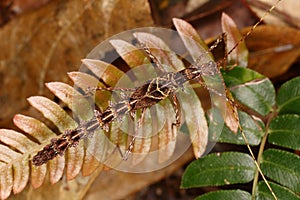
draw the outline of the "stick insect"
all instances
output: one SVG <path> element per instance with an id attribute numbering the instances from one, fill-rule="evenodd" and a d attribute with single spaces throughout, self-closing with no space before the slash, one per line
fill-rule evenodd
<path id="1" fill-rule="evenodd" d="M 204 82 L 201 81 L 201 77 L 207 75 L 204 73 L 210 73 L 210 75 L 214 75 L 217 63 L 211 61 L 200 64 L 197 62 L 182 70 L 175 72 L 166 72 L 157 58 L 151 53 L 151 49 L 141 43 L 144 50 L 148 56 L 155 64 L 162 75 L 152 79 L 146 82 L 140 86 L 132 89 L 132 92 L 127 99 L 124 99 L 114 104 L 109 105 L 104 111 L 96 110 L 92 119 L 82 123 L 76 129 L 67 130 L 58 138 L 54 139 L 33 157 L 32 163 L 37 166 L 41 165 L 52 159 L 58 155 L 63 155 L 66 150 L 71 147 L 75 147 L 81 139 L 86 137 L 96 130 L 100 128 L 106 131 L 109 131 L 109 125 L 116 119 L 128 114 L 133 115 L 137 110 L 141 110 L 141 117 L 138 121 L 138 127 L 141 123 L 145 110 L 150 107 L 167 98 L 170 98 L 175 108 L 176 121 L 172 123 L 172 131 L 176 131 L 181 123 L 179 109 L 179 103 L 175 94 L 186 82 L 193 81 L 197 81 L 209 91 L 226 99 L 232 107 L 237 107 L 237 104 L 229 97 L 220 93 L 213 88 L 206 86 Z M 250 34 L 263 19 L 264 15 L 234 46 L 226 55 L 228 55 Z M 125 161 L 134 147 L 136 138 L 134 135 L 126 151 L 122 156 Z M 208 53 L 221 41 L 220 37 L 217 41 L 207 52 Z M 281 0 L 278 0 L 276 4 L 269 9 L 267 13 L 271 12 Z M 238 128 L 242 131 L 237 119 Z M 259 171 L 261 172 L 257 162 L 256 163 Z M 102 88 L 96 88 L 96 90 L 102 90 Z M 250 151 L 253 158 L 254 158 L 251 149 Z"/>
<path id="2" fill-rule="evenodd" d="M 115 120 L 127 114 L 133 115 L 138 109 L 142 110 L 141 118 L 139 120 L 138 125 L 140 125 L 146 108 L 156 104 L 162 100 L 169 97 L 171 98 L 175 108 L 176 120 L 172 125 L 173 132 L 180 124 L 179 105 L 175 92 L 180 88 L 183 88 L 183 84 L 191 80 L 200 80 L 200 78 L 203 74 L 203 69 L 207 69 L 209 71 L 216 68 L 216 63 L 211 61 L 201 65 L 194 65 L 177 72 L 166 72 L 162 66 L 154 56 L 152 55 L 150 50 L 145 45 L 144 48 L 146 52 L 154 61 L 163 75 L 148 81 L 139 87 L 133 89 L 134 92 L 128 98 L 111 105 L 102 112 L 98 110 L 94 110 L 94 116 L 92 119 L 81 124 L 75 129 L 66 131 L 60 138 L 52 139 L 50 144 L 45 147 L 33 158 L 33 164 L 38 166 L 43 164 L 52 159 L 59 154 L 63 154 L 68 147 L 76 146 L 81 139 L 89 134 L 99 128 L 100 128 L 108 132 L 110 123 Z M 122 157 L 126 160 L 128 155 L 134 147 L 135 136 L 134 136 L 125 153 Z M 101 88 L 96 88 L 96 90 L 108 90 Z M 216 44 L 220 42 L 219 39 Z"/>

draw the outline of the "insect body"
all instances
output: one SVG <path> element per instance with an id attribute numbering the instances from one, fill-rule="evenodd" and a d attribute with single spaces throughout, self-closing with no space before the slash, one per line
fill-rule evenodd
<path id="1" fill-rule="evenodd" d="M 159 77 L 155 78 L 147 83 L 137 88 L 134 93 L 130 97 L 129 102 L 133 105 L 132 109 L 138 109 L 151 106 L 168 97 L 172 94 L 179 88 L 183 87 L 184 83 L 190 80 L 195 80 L 201 77 L 201 69 L 195 68 L 188 68 L 182 70 L 178 72 L 171 72 Z M 203 65 L 213 65 L 213 62 L 211 62 Z"/>

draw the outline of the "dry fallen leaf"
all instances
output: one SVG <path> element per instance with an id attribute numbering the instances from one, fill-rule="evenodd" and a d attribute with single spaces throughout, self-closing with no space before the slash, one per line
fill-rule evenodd
<path id="1" fill-rule="evenodd" d="M 300 45 L 300 31 L 292 28 L 279 26 L 259 26 L 254 30 L 246 40 L 247 47 L 250 51 L 249 62 L 249 67 L 262 74 L 270 78 L 274 78 L 279 76 L 286 72 L 299 56 L 300 54 L 299 43 Z"/>
<path id="2" fill-rule="evenodd" d="M 273 11 L 267 16 L 266 17 L 264 21 L 268 24 L 285 26 L 289 26 L 293 27 L 300 28 L 300 12 L 296 12 L 300 10 L 300 1 L 290 0 L 281 0 Z M 250 4 L 252 10 L 260 17 L 261 17 L 265 14 L 265 10 L 269 9 L 269 8 L 277 2 L 277 0 L 252 0 L 247 2 Z"/>
<path id="3" fill-rule="evenodd" d="M 7 124 L 16 112 L 21 112 L 26 113 L 29 107 L 26 98 L 32 95 L 50 95 L 44 84 L 50 81 L 61 81 L 71 83 L 67 76 L 67 72 L 77 70 L 80 65 L 80 60 L 99 43 L 106 38 L 122 31 L 138 27 L 151 26 L 152 22 L 148 2 L 144 0 L 140 0 L 133 3 L 130 1 L 104 1 L 53 1 L 40 9 L 23 15 L 11 21 L 0 30 L 0 38 L 2 38 L 0 45 L 0 84 L 1 88 L 0 99 L 0 126 L 8 127 Z"/>

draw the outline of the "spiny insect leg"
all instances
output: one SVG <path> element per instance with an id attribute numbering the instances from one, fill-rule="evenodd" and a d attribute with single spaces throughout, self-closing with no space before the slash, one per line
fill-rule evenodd
<path id="1" fill-rule="evenodd" d="M 141 45 L 148 56 L 155 64 L 157 68 L 162 73 L 166 73 L 165 69 L 164 68 L 160 62 L 152 53 L 149 47 L 147 47 L 144 43 L 140 42 L 140 46 Z"/>
<path id="2" fill-rule="evenodd" d="M 127 160 L 134 147 L 134 144 L 136 140 L 136 135 L 134 134 L 124 154 L 122 153 L 121 149 L 117 146 L 118 149 L 123 160 Z M 136 129 L 135 130 L 135 134 L 137 131 L 137 129 L 141 128 L 142 124 L 142 123 L 144 119 L 146 108 L 142 108 L 141 112 L 141 116 L 138 120 Z"/>
<path id="3" fill-rule="evenodd" d="M 213 45 L 211 46 L 210 47 L 208 51 L 209 52 L 210 52 L 220 44 L 221 42 L 226 41 L 227 37 L 227 34 L 225 33 L 223 33 L 219 36 L 218 37 L 215 41 Z"/>
<path id="4" fill-rule="evenodd" d="M 181 118 L 180 107 L 179 102 L 175 94 L 176 93 L 172 93 L 170 96 L 172 103 L 173 106 L 175 110 L 175 114 L 176 122 L 174 123 L 172 123 L 172 131 L 173 135 L 176 135 L 177 129 L 180 126 L 181 122 Z"/>
<path id="5" fill-rule="evenodd" d="M 141 113 L 141 117 L 138 119 L 137 128 L 140 128 L 144 119 L 145 115 L 146 108 L 142 108 Z"/>
<path id="6" fill-rule="evenodd" d="M 135 139 L 136 141 L 136 136 L 133 136 L 129 144 L 129 145 L 124 154 L 123 155 L 120 148 L 118 148 L 121 155 L 122 159 L 126 161 L 127 160 L 128 160 L 129 155 L 132 151 L 134 147 Z"/>
<path id="7" fill-rule="evenodd" d="M 198 65 L 204 62 L 208 62 L 207 61 L 203 61 L 203 59 L 207 57 L 207 54 L 210 54 L 221 42 L 226 41 L 226 33 L 222 33 L 215 41 L 206 52 L 202 54 L 196 59 L 195 64 Z"/>

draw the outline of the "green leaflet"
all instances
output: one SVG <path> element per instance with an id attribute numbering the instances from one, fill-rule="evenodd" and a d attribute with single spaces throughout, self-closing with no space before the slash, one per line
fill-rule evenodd
<path id="1" fill-rule="evenodd" d="M 194 199 L 197 200 L 214 200 L 218 199 L 235 200 L 239 199 L 244 200 L 249 200 L 251 199 L 251 195 L 248 192 L 240 190 L 220 190 L 218 191 L 210 192 L 200 196 Z"/>
<path id="2" fill-rule="evenodd" d="M 250 182 L 253 178 L 255 167 L 254 163 L 252 159 L 249 155 L 243 153 L 235 152 L 226 152 L 224 153 L 219 153 L 211 154 L 201 159 L 193 161 L 187 168 L 183 176 L 181 184 L 181 188 L 188 188 L 206 186 L 211 186 L 226 185 L 240 183 L 245 183 Z"/>
<path id="3" fill-rule="evenodd" d="M 261 168 L 263 172 L 266 176 L 298 193 L 300 192 L 300 158 L 298 155 L 285 151 L 274 149 L 269 149 L 265 151 L 264 152 L 262 158 L 261 164 Z"/>
<path id="4" fill-rule="evenodd" d="M 268 115 L 269 113 L 273 111 L 273 107 L 275 104 L 275 90 L 273 85 L 271 81 L 260 74 L 256 72 L 246 68 L 239 67 L 235 67 L 235 68 L 229 71 L 223 71 L 223 75 L 225 82 L 226 86 L 229 87 L 235 99 L 255 111 L 264 116 Z"/>
<path id="5" fill-rule="evenodd" d="M 246 113 L 241 111 L 238 111 L 239 115 L 240 123 L 242 127 L 246 137 L 247 138 L 250 145 L 256 145 L 260 144 L 262 136 L 264 135 L 264 126 L 262 122 L 260 121 L 256 121 L 252 118 Z M 243 138 L 240 129 L 237 134 L 234 134 L 229 128 L 225 126 L 222 131 L 221 136 L 220 134 L 219 138 L 211 138 L 211 140 L 216 141 L 215 139 L 219 142 L 229 143 L 234 144 L 245 144 L 245 142 Z M 211 133 L 210 136 L 214 136 Z"/>
<path id="6" fill-rule="evenodd" d="M 293 79 L 289 81 L 288 81 L 282 85 L 278 92 L 277 99 L 278 108 L 278 112 L 281 114 L 287 114 L 285 113 L 294 114 L 300 114 L 300 77 L 297 77 Z"/>
<path id="7" fill-rule="evenodd" d="M 269 136 L 268 141 L 273 144 L 284 147 L 290 148 L 296 150 L 300 150 L 300 115 L 290 114 L 286 115 L 282 115 L 278 116 L 272 120 L 269 126 Z"/>
<path id="8" fill-rule="evenodd" d="M 279 200 L 300 200 L 300 197 L 298 196 L 293 192 L 287 188 L 279 185 L 272 182 L 269 182 L 269 183 L 272 188 L 272 189 L 276 195 L 276 196 L 278 199 Z M 260 181 L 258 185 L 258 192 L 256 196 L 256 200 L 272 200 L 274 199 L 272 195 L 266 185 L 263 181 Z"/>

